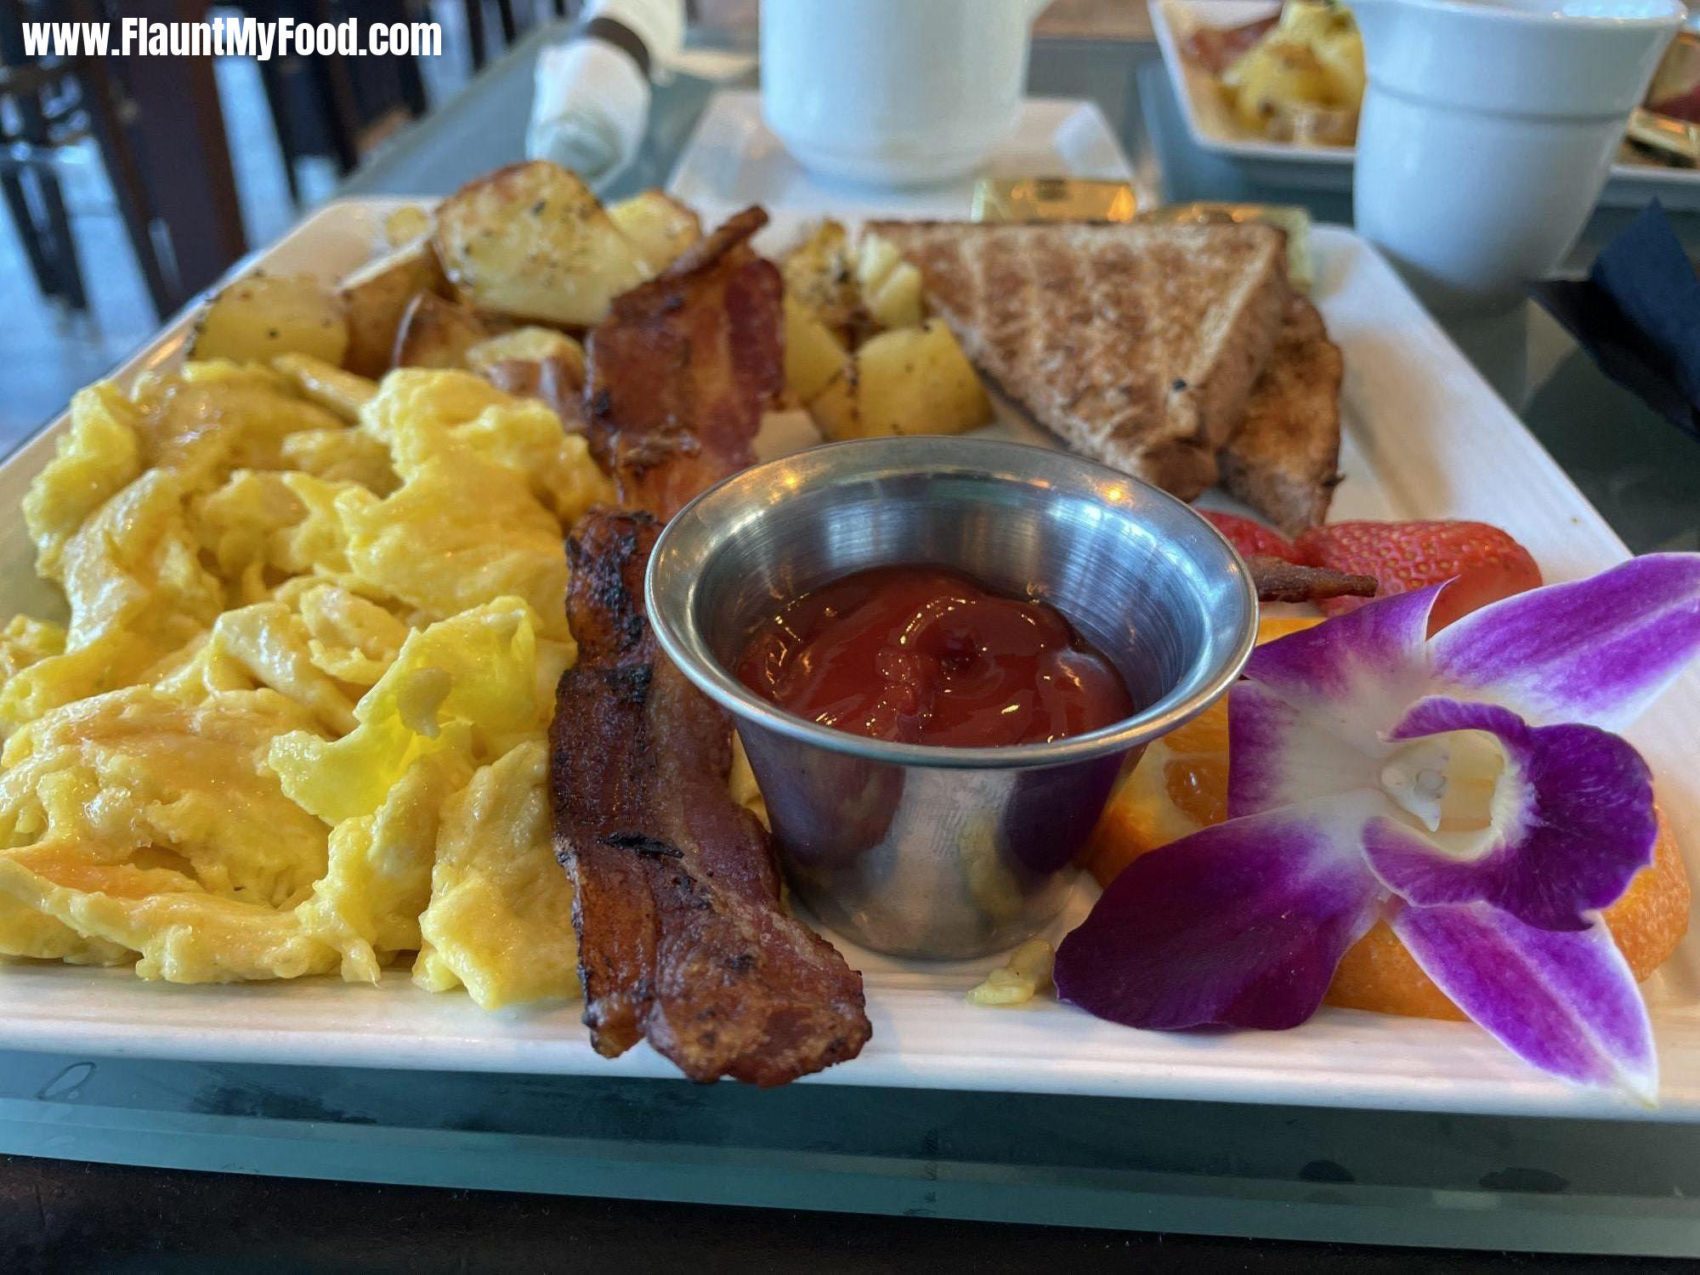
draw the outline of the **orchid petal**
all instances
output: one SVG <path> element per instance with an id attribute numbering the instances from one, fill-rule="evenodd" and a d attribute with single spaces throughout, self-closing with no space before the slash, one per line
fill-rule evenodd
<path id="1" fill-rule="evenodd" d="M 1616 1084 L 1649 1103 L 1657 1091 L 1657 1062 L 1648 1015 L 1631 971 L 1603 924 L 1597 921 L 1582 931 L 1555 932 L 1532 927 L 1488 905 L 1476 903 L 1454 907 L 1397 909 L 1391 926 L 1421 968 L 1469 1017 L 1524 1060 L 1552 1074 L 1579 1084 Z"/>
<path id="2" fill-rule="evenodd" d="M 1500 704 L 1533 721 L 1575 721 L 1615 730 L 1628 725 L 1700 651 L 1700 554 L 1665 553 L 1640 557 L 1586 580 L 1542 588 L 1510 597 L 1466 616 L 1436 635 L 1431 647 L 1436 675 L 1445 685 Z"/>
<path id="3" fill-rule="evenodd" d="M 1376 819 L 1365 829 L 1364 852 L 1370 867 L 1390 889 L 1412 904 L 1426 907 L 1483 900 L 1540 929 L 1581 931 L 1590 925 L 1588 913 L 1608 906 L 1623 894 L 1635 874 L 1652 861 L 1657 829 L 1649 768 L 1625 740 L 1590 726 L 1570 725 L 1535 728 L 1505 708 L 1436 697 L 1419 702 L 1390 734 L 1394 740 L 1412 740 L 1461 730 L 1486 731 L 1497 738 L 1507 757 L 1508 772 L 1500 779 L 1494 830 L 1466 859 L 1450 852 L 1420 831 L 1388 819 Z"/>
<path id="4" fill-rule="evenodd" d="M 1230 696 L 1230 754 L 1229 814 L 1237 817 L 1347 791 L 1374 788 L 1380 760 L 1389 753 L 1382 735 L 1428 687 L 1425 645 L 1429 613 L 1441 587 L 1398 594 L 1256 648 Z"/>
<path id="5" fill-rule="evenodd" d="M 1216 1024 L 1271 1029 L 1294 1027 L 1314 1014 L 1345 951 L 1372 926 L 1385 896 L 1363 861 L 1357 845 L 1364 824 L 1377 807 L 1368 801 L 1349 799 L 1294 807 L 1218 824 L 1137 858 L 1110 884 L 1084 923 L 1064 939 L 1057 952 L 1054 979 L 1060 997 L 1100 1017 L 1137 1028 L 1174 1029 Z"/>
<path id="6" fill-rule="evenodd" d="M 1244 676 L 1271 689 L 1298 706 L 1343 702 L 1367 694 L 1381 698 L 1394 697 L 1409 687 L 1427 684 L 1425 642 L 1431 609 L 1442 585 L 1378 599 L 1353 611 L 1256 647 L 1244 669 Z M 1399 709 L 1417 695 L 1399 697 Z"/>
<path id="7" fill-rule="evenodd" d="M 1356 745 L 1319 726 L 1312 717 L 1257 683 L 1243 680 L 1231 690 L 1229 700 L 1229 758 L 1228 814 L 1238 817 L 1359 789 L 1374 790 L 1380 762 Z"/>

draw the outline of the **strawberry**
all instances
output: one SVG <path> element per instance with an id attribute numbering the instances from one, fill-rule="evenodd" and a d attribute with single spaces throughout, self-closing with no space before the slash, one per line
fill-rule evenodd
<path id="1" fill-rule="evenodd" d="M 1303 561 L 1293 543 L 1281 534 L 1245 517 L 1211 510 L 1200 510 L 1201 515 L 1212 523 L 1242 556 L 1269 556 L 1295 563 Z"/>
<path id="2" fill-rule="evenodd" d="M 1431 633 L 1477 608 L 1542 584 L 1541 572 L 1528 552 L 1506 532 L 1487 524 L 1467 521 L 1359 522 L 1336 523 L 1307 530 L 1296 543 L 1305 564 L 1376 577 L 1383 597 L 1453 579 L 1454 583 L 1438 597 L 1431 617 Z M 1338 598 L 1320 604 L 1329 615 L 1340 614 L 1363 604 L 1364 599 Z"/>

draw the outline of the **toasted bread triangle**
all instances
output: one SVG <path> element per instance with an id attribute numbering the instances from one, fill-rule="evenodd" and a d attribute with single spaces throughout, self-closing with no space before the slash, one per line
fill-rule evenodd
<path id="1" fill-rule="evenodd" d="M 983 224 L 934 222 L 872 222 L 867 229 L 887 238 L 921 271 L 929 304 L 947 322 L 979 369 L 1038 423 L 1077 450 L 1190 499 L 1217 481 L 1217 452 L 1240 425 L 1250 391 L 1268 361 L 1288 300 L 1284 233 L 1266 225 Z"/>
<path id="2" fill-rule="evenodd" d="M 1249 395 L 1242 424 L 1219 453 L 1222 485 L 1291 537 L 1323 521 L 1337 482 L 1341 431 L 1339 399 L 1343 373 L 1342 353 L 1329 339 L 1320 313 L 1307 299 L 1293 297 L 1265 371 Z"/>

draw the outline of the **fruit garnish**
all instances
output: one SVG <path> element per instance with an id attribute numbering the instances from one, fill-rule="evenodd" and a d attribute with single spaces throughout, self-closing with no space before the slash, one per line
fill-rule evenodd
<path id="1" fill-rule="evenodd" d="M 1632 971 L 1598 916 L 1653 859 L 1658 830 L 1647 765 L 1618 734 L 1700 651 L 1700 554 L 1661 554 L 1633 560 L 1589 580 L 1537 589 L 1492 604 L 1428 637 L 1439 586 L 1406 592 L 1257 648 L 1229 697 L 1230 759 L 1226 820 L 1135 858 L 1058 950 L 1055 979 L 1060 997 L 1109 1020 L 1145 1028 L 1297 1026 L 1316 1011 L 1345 952 L 1382 921 L 1446 997 L 1520 1057 L 1573 1083 L 1616 1085 L 1650 1102 L 1658 1073 L 1649 1023 Z"/>
<path id="2" fill-rule="evenodd" d="M 1283 535 L 1251 519 L 1237 515 L 1210 510 L 1200 510 L 1201 515 L 1212 523 L 1243 557 L 1269 556 L 1296 563 L 1303 562 L 1293 542 Z"/>
<path id="3" fill-rule="evenodd" d="M 1119 783 L 1088 845 L 1081 862 L 1104 887 L 1140 854 L 1226 818 L 1229 764 L 1228 704 L 1224 698 L 1181 727 L 1152 742 L 1138 766 Z M 1323 622 L 1317 617 L 1263 614 L 1259 619 L 1257 640 L 1260 645 Z"/>
<path id="4" fill-rule="evenodd" d="M 1532 557 L 1515 539 L 1499 528 L 1480 522 L 1442 520 L 1402 522 L 1348 521 L 1310 528 L 1296 542 L 1300 562 L 1375 577 L 1383 597 L 1450 581 L 1454 583 L 1434 605 L 1431 620 L 1434 632 L 1482 606 L 1542 585 L 1542 575 Z M 1339 615 L 1363 606 L 1365 599 L 1339 598 L 1319 603 L 1327 614 Z"/>

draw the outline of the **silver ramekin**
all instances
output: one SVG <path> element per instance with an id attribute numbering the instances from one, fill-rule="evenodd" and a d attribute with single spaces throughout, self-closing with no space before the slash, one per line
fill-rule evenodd
<path id="1" fill-rule="evenodd" d="M 826 924 L 869 948 L 906 957 L 966 958 L 1004 949 L 1037 931 L 1059 911 L 1076 873 L 1071 862 L 1095 824 L 1114 782 L 1150 741 L 1196 716 L 1228 689 L 1254 646 L 1257 606 L 1248 571 L 1228 543 L 1187 505 L 1128 476 L 1060 451 L 979 439 L 906 437 L 828 445 L 745 470 L 701 495 L 671 520 L 655 547 L 647 574 L 647 607 L 660 644 L 693 683 L 732 714 L 765 799 L 783 865 L 797 897 Z M 996 589 L 1049 601 L 1116 665 L 1144 710 L 1102 730 L 1049 743 L 974 749 L 891 743 L 840 732 L 782 711 L 744 687 L 730 672 L 755 626 L 785 601 L 855 570 L 893 564 L 941 565 L 960 570 Z"/>

